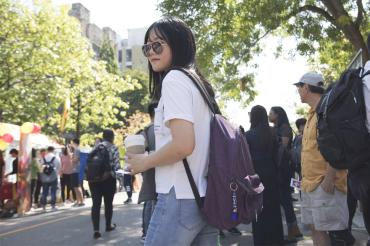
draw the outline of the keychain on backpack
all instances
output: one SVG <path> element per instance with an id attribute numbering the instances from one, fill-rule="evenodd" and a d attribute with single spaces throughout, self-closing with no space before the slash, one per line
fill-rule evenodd
<path id="1" fill-rule="evenodd" d="M 230 189 L 232 192 L 232 200 L 233 204 L 232 215 L 231 217 L 233 221 L 236 221 L 238 218 L 237 200 L 236 190 L 237 191 L 238 189 L 238 185 L 236 183 L 232 182 L 230 185 Z"/>

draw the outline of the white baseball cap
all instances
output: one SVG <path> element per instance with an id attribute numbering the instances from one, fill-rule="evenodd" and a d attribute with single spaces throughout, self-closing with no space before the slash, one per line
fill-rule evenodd
<path id="1" fill-rule="evenodd" d="M 322 75 L 316 72 L 308 72 L 304 74 L 297 83 L 294 83 L 294 85 L 298 85 L 298 84 L 302 83 L 318 87 L 324 87 L 324 80 Z"/>

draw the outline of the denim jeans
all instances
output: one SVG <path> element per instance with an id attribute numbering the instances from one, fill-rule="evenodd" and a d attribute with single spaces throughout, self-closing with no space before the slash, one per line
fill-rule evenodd
<path id="1" fill-rule="evenodd" d="M 214 246 L 218 245 L 218 230 L 215 228 L 207 224 L 202 215 L 194 199 L 176 199 L 174 187 L 172 188 L 168 194 L 158 194 L 158 200 L 153 214 L 151 219 L 145 241 L 145 246 L 163 246 L 167 245 L 186 246 L 192 245 L 193 246 L 197 245 L 202 246 Z"/>
<path id="2" fill-rule="evenodd" d="M 48 183 L 43 183 L 42 186 L 42 194 L 41 203 L 44 207 L 46 205 L 48 193 L 49 193 L 49 188 L 51 188 L 51 203 L 52 207 L 54 207 L 56 202 L 56 196 L 57 184 L 58 180 L 55 180 L 55 181 Z"/>
<path id="3" fill-rule="evenodd" d="M 151 218 L 155 208 L 156 200 L 147 200 L 149 201 L 145 201 L 144 203 L 142 215 L 142 224 L 143 232 L 142 230 L 144 237 L 147 233 L 150 221 Z"/>

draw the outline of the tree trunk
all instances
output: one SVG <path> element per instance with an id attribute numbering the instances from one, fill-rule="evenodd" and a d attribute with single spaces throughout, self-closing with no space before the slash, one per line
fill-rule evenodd
<path id="1" fill-rule="evenodd" d="M 349 40 L 356 50 L 362 49 L 363 59 L 364 62 L 370 59 L 370 55 L 364 39 L 361 33 L 359 28 L 344 9 L 343 5 L 340 1 L 336 0 L 321 0 L 322 2 L 327 8 L 330 13 L 334 18 L 338 28 L 342 31 L 346 38 Z"/>

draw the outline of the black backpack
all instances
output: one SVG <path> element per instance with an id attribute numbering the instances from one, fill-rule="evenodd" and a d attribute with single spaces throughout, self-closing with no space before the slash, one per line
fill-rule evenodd
<path id="1" fill-rule="evenodd" d="M 44 165 L 43 170 L 43 172 L 44 174 L 49 176 L 50 175 L 51 175 L 54 170 L 54 166 L 53 164 L 55 157 L 53 157 L 48 163 L 44 157 L 43 160 L 44 162 L 43 167 Z"/>
<path id="2" fill-rule="evenodd" d="M 98 146 L 89 153 L 87 158 L 86 173 L 86 177 L 87 181 L 92 182 L 100 182 L 105 180 L 111 176 L 112 166 L 111 168 L 109 153 L 107 147 L 102 144 L 99 144 Z"/>
<path id="3" fill-rule="evenodd" d="M 316 109 L 317 117 L 317 127 L 318 133 L 317 140 L 319 149 L 322 155 L 331 166 L 337 169 L 345 169 L 354 170 L 370 162 L 370 136 L 366 127 L 366 117 L 362 78 L 369 74 L 370 71 L 361 76 L 363 69 L 361 68 L 357 69 L 351 69 L 344 72 L 339 79 L 322 97 Z"/>

